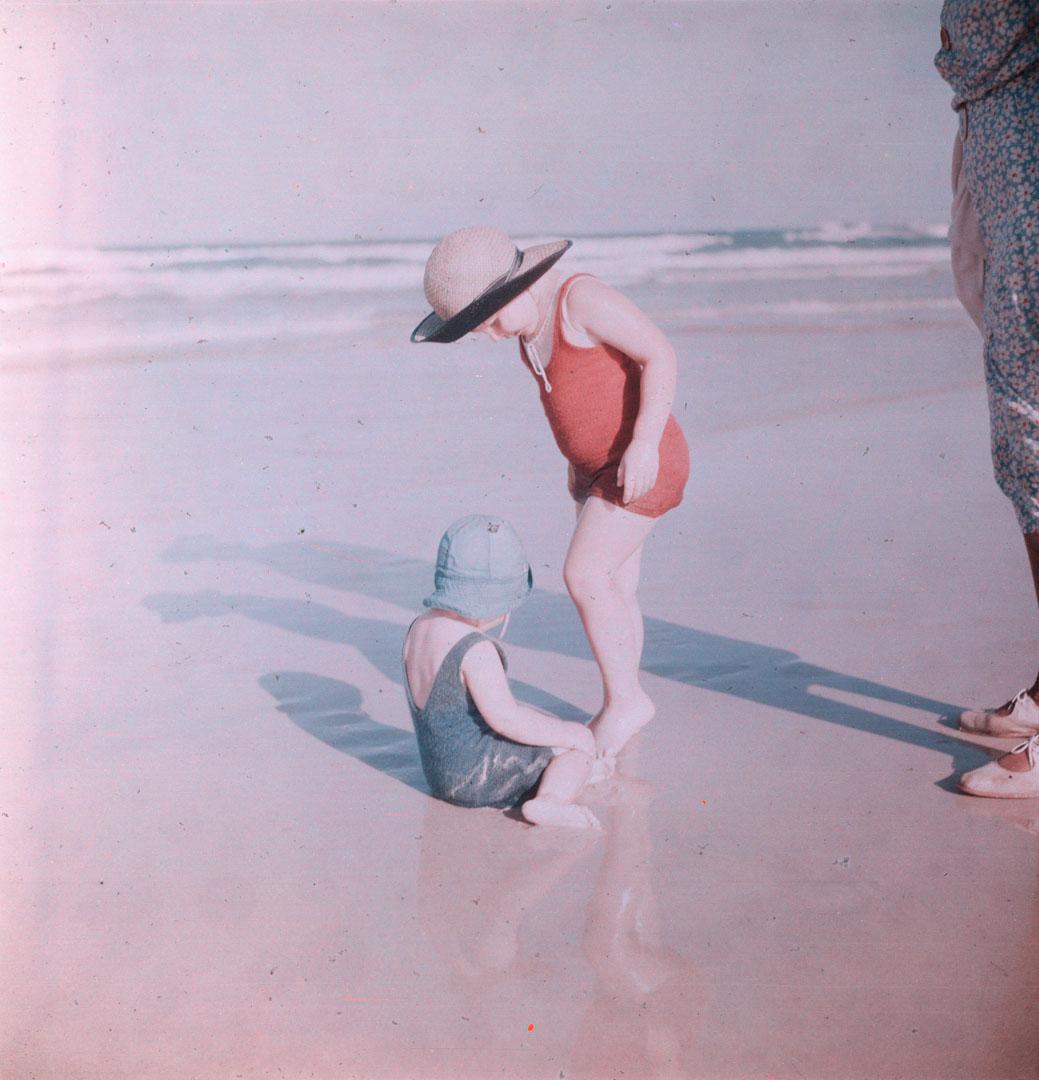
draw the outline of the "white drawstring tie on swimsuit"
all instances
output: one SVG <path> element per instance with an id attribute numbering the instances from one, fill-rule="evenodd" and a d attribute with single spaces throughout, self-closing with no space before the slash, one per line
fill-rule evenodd
<path id="1" fill-rule="evenodd" d="M 544 384 L 546 393 L 551 393 L 552 389 L 551 384 L 548 379 L 547 374 L 540 357 L 539 351 L 533 342 L 522 338 L 524 348 L 526 352 L 532 368 Z"/>

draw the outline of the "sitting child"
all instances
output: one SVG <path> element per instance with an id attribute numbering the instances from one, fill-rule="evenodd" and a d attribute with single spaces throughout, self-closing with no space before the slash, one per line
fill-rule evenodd
<path id="1" fill-rule="evenodd" d="M 404 683 L 416 731 L 424 773 L 434 796 L 463 807 L 520 807 L 524 818 L 533 824 L 591 828 L 601 827 L 593 812 L 573 801 L 588 779 L 596 753 L 594 734 L 580 723 L 562 720 L 515 701 L 505 674 L 506 661 L 501 646 L 485 632 L 507 622 L 510 611 L 525 599 L 532 587 L 532 575 L 517 534 L 506 521 L 482 515 L 471 515 L 452 524 L 441 539 L 437 559 L 434 593 L 423 602 L 431 610 L 417 618 L 408 630 L 403 649 Z"/>

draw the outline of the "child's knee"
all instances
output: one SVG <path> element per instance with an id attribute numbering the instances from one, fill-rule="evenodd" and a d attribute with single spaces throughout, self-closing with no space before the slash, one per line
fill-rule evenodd
<path id="1" fill-rule="evenodd" d="M 585 559 L 568 558 L 564 564 L 563 573 L 564 581 L 570 596 L 576 600 L 593 598 L 612 587 L 610 575 L 604 569 Z"/>

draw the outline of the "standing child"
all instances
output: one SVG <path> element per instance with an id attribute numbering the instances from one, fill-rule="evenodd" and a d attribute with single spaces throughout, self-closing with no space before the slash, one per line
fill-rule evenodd
<path id="1" fill-rule="evenodd" d="M 524 818 L 535 824 L 597 829 L 600 824 L 590 810 L 572 802 L 589 777 L 595 755 L 594 735 L 582 724 L 562 720 L 515 701 L 505 675 L 506 659 L 500 644 L 485 635 L 487 631 L 507 622 L 509 613 L 528 596 L 533 578 L 518 537 L 509 524 L 497 518 L 474 514 L 451 524 L 439 544 L 434 593 L 423 602 L 431 611 L 412 622 L 403 647 L 404 682 L 416 732 L 424 772 L 434 795 L 459 806 L 520 807 Z"/>
<path id="2" fill-rule="evenodd" d="M 558 446 L 569 463 L 569 489 L 577 505 L 577 522 L 564 565 L 564 580 L 579 612 L 603 681 L 603 707 L 592 723 L 598 754 L 609 766 L 629 739 L 654 717 L 654 705 L 640 684 L 639 671 L 643 642 L 643 621 L 637 597 L 643 546 L 657 518 L 680 503 L 689 471 L 688 452 L 683 433 L 670 412 L 675 393 L 676 361 L 674 350 L 658 327 L 626 297 L 589 274 L 576 274 L 564 280 L 554 265 L 570 246 L 568 240 L 519 250 L 503 231 L 478 225 L 451 233 L 437 244 L 426 263 L 424 288 L 433 310 L 412 334 L 412 341 L 452 342 L 474 329 L 495 340 L 519 338 L 521 359 L 539 381 L 541 401 Z"/>

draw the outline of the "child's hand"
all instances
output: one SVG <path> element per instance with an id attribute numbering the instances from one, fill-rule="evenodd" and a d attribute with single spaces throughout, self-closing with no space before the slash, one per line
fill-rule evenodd
<path id="1" fill-rule="evenodd" d="M 623 489 L 623 500 L 625 504 L 638 499 L 650 491 L 656 482 L 659 466 L 659 447 L 644 441 L 633 440 L 625 452 L 618 467 L 617 482 Z"/>

